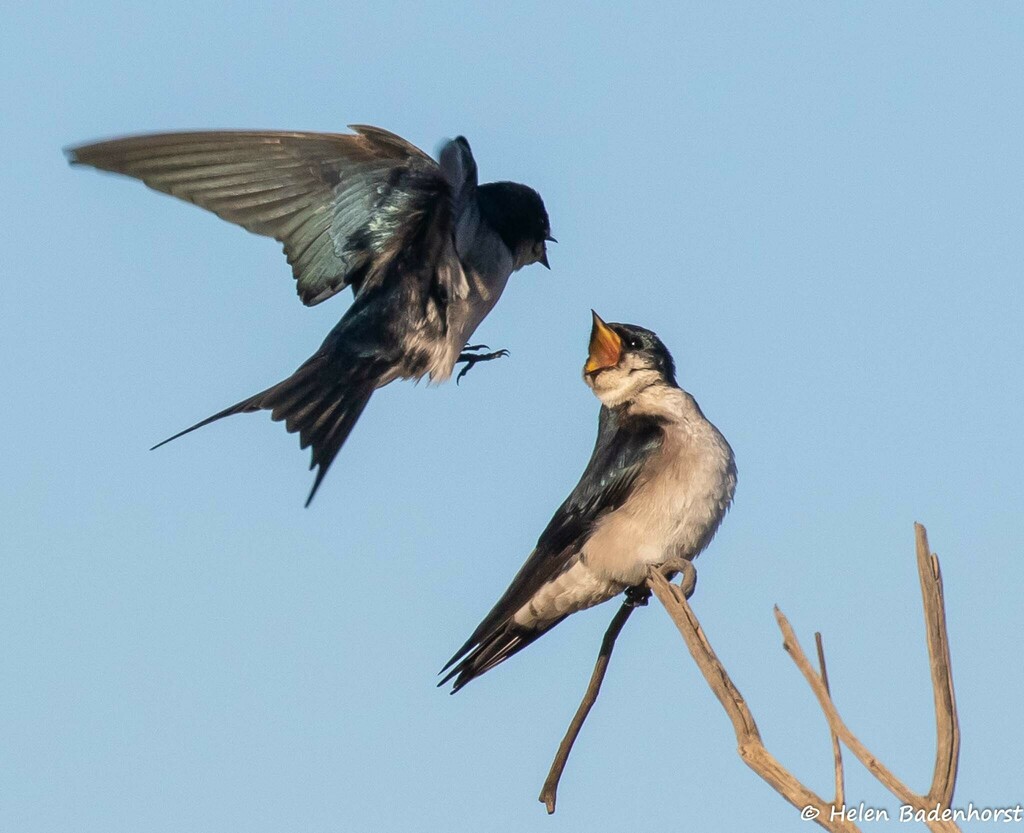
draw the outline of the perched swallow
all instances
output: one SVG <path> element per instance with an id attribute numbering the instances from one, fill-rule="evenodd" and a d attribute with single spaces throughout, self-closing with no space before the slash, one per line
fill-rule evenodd
<path id="1" fill-rule="evenodd" d="M 173 133 L 127 137 L 68 149 L 70 162 L 139 178 L 150 187 L 199 205 L 224 219 L 282 242 L 303 304 L 314 306 L 350 286 L 355 300 L 315 354 L 285 380 L 199 422 L 164 442 L 232 414 L 268 410 L 313 451 L 310 468 L 318 468 L 307 506 L 374 391 L 396 379 L 448 380 L 457 362 L 473 365 L 508 353 L 480 353 L 484 345 L 466 347 L 469 338 L 500 297 L 512 272 L 535 262 L 548 266 L 546 242 L 553 241 L 542 197 L 530 187 L 509 181 L 477 185 L 477 167 L 468 142 L 462 136 L 443 144 L 438 162 L 400 137 L 377 127 L 352 126 L 353 134 L 254 131 Z"/>
<path id="2" fill-rule="evenodd" d="M 602 403 L 595 449 L 579 483 L 557 511 L 507 591 L 442 671 L 451 670 L 439 685 L 454 679 L 453 692 L 518 652 L 573 613 L 596 605 L 645 582 L 648 569 L 678 559 L 692 560 L 709 544 L 732 500 L 737 479 L 733 452 L 722 434 L 705 417 L 693 397 L 676 384 L 674 361 L 655 333 L 638 326 L 603 322 L 595 312 L 584 379 Z"/>

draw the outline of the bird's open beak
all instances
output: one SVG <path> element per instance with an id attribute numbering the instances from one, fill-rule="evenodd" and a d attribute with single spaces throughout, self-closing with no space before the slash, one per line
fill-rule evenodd
<path id="1" fill-rule="evenodd" d="M 583 371 L 589 374 L 599 370 L 615 366 L 620 360 L 622 352 L 622 341 L 618 334 L 613 330 L 592 310 L 593 324 L 589 348 L 589 355 Z"/>

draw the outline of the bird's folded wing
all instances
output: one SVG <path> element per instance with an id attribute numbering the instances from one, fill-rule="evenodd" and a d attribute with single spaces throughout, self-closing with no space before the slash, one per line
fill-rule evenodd
<path id="1" fill-rule="evenodd" d="M 444 668 L 447 669 L 498 630 L 547 583 L 557 577 L 574 563 L 594 526 L 600 519 L 623 504 L 641 473 L 645 463 L 663 442 L 663 432 L 655 420 L 630 418 L 624 422 L 614 411 L 601 407 L 598 437 L 589 463 L 578 484 L 559 508 L 539 538 L 535 549 L 498 602 L 469 639 Z"/>
<path id="2" fill-rule="evenodd" d="M 402 246 L 396 245 L 438 201 L 450 202 L 451 186 L 433 160 L 422 151 L 394 134 L 370 126 L 352 126 L 354 134 L 257 131 L 213 131 L 144 135 L 111 140 L 69 149 L 70 161 L 138 178 L 150 187 L 194 203 L 250 231 L 282 241 L 303 303 L 314 306 L 351 284 L 358 293 L 365 279 L 381 266 L 373 261 L 379 253 L 392 254 Z"/>

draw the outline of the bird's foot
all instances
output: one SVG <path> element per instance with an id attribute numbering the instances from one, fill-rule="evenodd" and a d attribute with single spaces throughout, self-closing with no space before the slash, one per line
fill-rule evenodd
<path id="1" fill-rule="evenodd" d="M 509 356 L 510 354 L 506 348 L 491 352 L 476 352 L 489 350 L 489 346 L 482 344 L 477 345 L 467 345 L 457 358 L 456 363 L 460 363 L 464 362 L 466 366 L 460 371 L 456 378 L 456 384 L 458 384 L 474 365 L 479 362 L 492 360 Z"/>
<path id="2" fill-rule="evenodd" d="M 647 605 L 651 594 L 650 590 L 645 584 L 627 587 L 625 590 L 625 604 L 633 608 Z"/>

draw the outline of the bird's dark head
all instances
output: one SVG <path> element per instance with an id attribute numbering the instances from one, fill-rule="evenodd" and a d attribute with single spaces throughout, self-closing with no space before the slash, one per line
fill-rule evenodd
<path id="1" fill-rule="evenodd" d="M 512 253 L 515 271 L 529 264 L 538 262 L 548 268 L 546 242 L 556 242 L 551 235 L 549 219 L 542 199 L 536 191 L 525 185 L 509 182 L 498 182 L 481 185 L 478 189 L 478 201 L 484 220 L 495 230 Z"/>
<path id="2" fill-rule="evenodd" d="M 676 386 L 674 361 L 668 350 L 653 331 L 634 325 L 604 322 L 594 311 L 588 358 L 584 367 L 584 379 L 603 403 L 611 407 L 634 398 L 640 391 L 652 385 Z"/>

